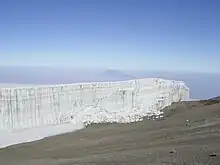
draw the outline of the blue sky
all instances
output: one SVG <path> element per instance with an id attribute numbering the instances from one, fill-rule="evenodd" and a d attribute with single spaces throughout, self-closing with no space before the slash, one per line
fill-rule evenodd
<path id="1" fill-rule="evenodd" d="M 0 1 L 0 65 L 15 66 L 19 65 L 38 66 L 46 65 L 53 66 L 91 67 L 121 69 L 146 70 L 195 71 L 206 72 L 220 72 L 220 1 L 216 0 L 108 0 L 18 0 Z"/>

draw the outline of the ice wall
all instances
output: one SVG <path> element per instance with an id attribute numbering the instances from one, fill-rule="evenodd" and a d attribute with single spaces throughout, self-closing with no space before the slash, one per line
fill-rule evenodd
<path id="1" fill-rule="evenodd" d="M 162 108 L 174 102 L 189 99 L 189 90 L 183 82 L 152 78 L 144 79 L 116 82 L 88 83 L 63 85 L 43 86 L 7 88 L 0 88 L 0 130 L 16 130 L 35 127 L 45 125 L 54 125 L 71 122 L 75 123 L 82 122 L 89 123 L 112 122 L 132 122 L 140 120 L 142 117 L 150 115 L 159 115 Z"/>

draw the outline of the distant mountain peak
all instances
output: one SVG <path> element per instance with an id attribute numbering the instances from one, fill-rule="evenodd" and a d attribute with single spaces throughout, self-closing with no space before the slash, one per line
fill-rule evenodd
<path id="1" fill-rule="evenodd" d="M 107 68 L 105 71 L 98 75 L 99 77 L 100 78 L 105 81 L 111 80 L 109 81 L 118 81 L 122 80 L 120 81 L 126 80 L 135 79 L 135 77 L 128 74 L 124 73 L 123 72 L 119 70 L 111 69 Z"/>

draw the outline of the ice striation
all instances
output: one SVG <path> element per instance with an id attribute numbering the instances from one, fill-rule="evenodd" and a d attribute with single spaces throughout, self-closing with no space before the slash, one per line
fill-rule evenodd
<path id="1" fill-rule="evenodd" d="M 157 115 L 161 115 L 161 109 L 175 102 L 189 99 L 189 90 L 183 81 L 176 81 L 153 78 L 149 78 L 147 79 L 143 79 L 115 82 L 100 82 L 76 84 L 43 86 L 27 86 L 4 88 L 0 88 L 0 130 L 18 130 L 38 127 L 44 125 L 57 125 L 71 122 L 76 124 L 82 122 L 86 124 L 95 123 L 111 122 L 123 123 L 139 121 L 146 116 Z"/>

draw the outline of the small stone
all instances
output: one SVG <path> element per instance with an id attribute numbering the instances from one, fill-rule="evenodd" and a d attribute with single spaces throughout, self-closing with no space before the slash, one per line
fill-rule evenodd
<path id="1" fill-rule="evenodd" d="M 175 153 L 178 152 L 174 149 L 173 149 L 169 152 L 171 153 Z"/>
<path id="2" fill-rule="evenodd" d="M 208 156 L 212 157 L 216 157 L 217 155 L 217 154 L 213 152 L 214 153 L 212 153 Z"/>

